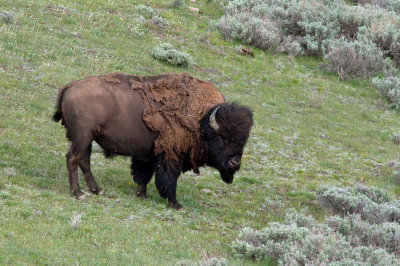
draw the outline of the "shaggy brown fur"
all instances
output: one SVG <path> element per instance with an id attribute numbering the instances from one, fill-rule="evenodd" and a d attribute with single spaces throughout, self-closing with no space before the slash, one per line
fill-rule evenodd
<path id="1" fill-rule="evenodd" d="M 142 94 L 144 103 L 143 112 L 143 119 L 152 131 L 158 132 L 159 136 L 155 142 L 154 153 L 158 155 L 165 151 L 165 160 L 170 161 L 177 162 L 183 154 L 189 154 L 192 167 L 198 173 L 198 168 L 195 163 L 196 157 L 199 157 L 201 152 L 199 144 L 201 135 L 199 121 L 209 109 L 217 104 L 224 102 L 223 97 L 215 87 L 209 83 L 195 78 L 186 73 L 181 74 L 171 75 L 169 79 L 159 79 L 156 83 L 143 81 L 140 83 L 131 83 L 136 90 L 139 86 L 142 90 Z"/>

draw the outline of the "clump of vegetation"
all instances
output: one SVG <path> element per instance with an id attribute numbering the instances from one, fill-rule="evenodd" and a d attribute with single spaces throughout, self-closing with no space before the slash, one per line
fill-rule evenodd
<path id="1" fill-rule="evenodd" d="M 325 1 L 310 0 L 304 1 L 266 0 L 231 0 L 225 7 L 225 15 L 213 25 L 220 30 L 225 37 L 241 41 L 265 49 L 269 49 L 293 39 L 300 45 L 305 54 L 324 55 L 328 53 L 332 42 L 342 37 L 349 41 L 364 41 L 367 34 L 379 48 L 393 56 L 397 50 L 397 44 L 399 40 L 398 27 L 400 20 L 392 13 L 384 9 L 349 5 L 343 0 Z M 360 29 L 364 31 L 359 38 L 358 33 Z M 387 18 L 382 23 L 382 17 Z M 296 51 L 299 46 L 295 45 Z"/>
<path id="2" fill-rule="evenodd" d="M 128 30 L 129 35 L 136 39 L 141 39 L 143 37 L 144 33 L 141 28 L 140 28 L 138 24 L 135 24 L 129 27 L 129 32 Z"/>
<path id="3" fill-rule="evenodd" d="M 144 5 L 139 5 L 134 9 L 145 18 L 147 19 L 151 19 L 153 16 L 157 15 L 156 11 L 151 7 Z"/>
<path id="4" fill-rule="evenodd" d="M 202 258 L 205 260 L 201 262 L 190 260 L 182 260 L 176 265 L 183 266 L 224 266 L 228 265 L 226 259 L 222 257 L 214 257 L 210 258 Z"/>
<path id="5" fill-rule="evenodd" d="M 241 231 L 238 238 L 232 245 L 233 252 L 235 257 L 244 258 L 262 261 L 271 258 L 275 259 L 280 265 L 318 265 L 322 264 L 351 265 L 365 263 L 369 265 L 395 265 L 399 254 L 400 225 L 396 223 L 386 223 L 378 226 L 369 224 L 356 215 L 344 218 L 333 216 L 327 218 L 323 224 L 319 224 L 310 216 L 303 211 L 298 212 L 293 209 L 288 209 L 283 223 L 270 223 L 268 227 L 261 230 L 254 230 L 246 227 Z"/>
<path id="6" fill-rule="evenodd" d="M 170 5 L 172 8 L 178 8 L 182 6 L 183 4 L 183 0 L 171 0 Z"/>
<path id="7" fill-rule="evenodd" d="M 400 145 L 400 135 L 398 134 L 394 134 L 392 138 L 393 143 L 397 145 Z"/>
<path id="8" fill-rule="evenodd" d="M 325 220 L 325 224 L 336 232 L 341 234 L 350 242 L 352 246 L 357 246 L 361 245 L 367 247 L 371 246 L 377 248 L 385 249 L 389 253 L 393 254 L 398 258 L 400 255 L 400 248 L 398 244 L 400 240 L 400 225 L 395 222 L 390 222 L 379 224 L 372 224 L 362 220 L 361 215 L 349 215 L 343 218 L 336 216 L 329 217 Z"/>
<path id="9" fill-rule="evenodd" d="M 168 20 L 159 16 L 153 16 L 151 19 L 151 23 L 156 26 L 163 28 L 168 27 L 169 25 L 169 24 Z"/>
<path id="10" fill-rule="evenodd" d="M 400 201 L 394 200 L 383 190 L 373 187 L 368 188 L 360 185 L 353 187 L 343 188 L 334 186 L 328 187 L 322 187 L 317 191 L 317 195 L 323 207 L 334 213 L 343 216 L 350 214 L 359 214 L 364 219 L 372 223 L 381 224 L 387 222 L 395 222 L 400 223 Z"/>
<path id="11" fill-rule="evenodd" d="M 280 210 L 285 206 L 279 198 L 274 199 L 266 198 L 265 202 L 263 206 L 263 210 L 270 212 L 271 211 L 276 213 L 280 212 Z"/>
<path id="12" fill-rule="evenodd" d="M 366 5 L 370 5 L 374 7 L 378 7 L 383 8 L 390 11 L 397 12 L 397 14 L 400 10 L 400 1 L 398 0 L 353 0 L 350 2 L 357 4 Z"/>
<path id="13" fill-rule="evenodd" d="M 287 37 L 283 39 L 280 45 L 277 50 L 277 51 L 288 54 L 291 57 L 295 57 L 304 54 L 304 52 L 301 46 L 300 39 L 292 36 L 287 36 Z"/>
<path id="14" fill-rule="evenodd" d="M 15 176 L 17 173 L 16 169 L 13 167 L 6 167 L 5 169 L 4 167 L 4 171 L 3 169 L 5 175 L 8 176 Z"/>
<path id="15" fill-rule="evenodd" d="M 224 258 L 214 257 L 212 258 L 211 258 L 204 263 L 200 265 L 202 266 L 224 266 L 228 265 L 227 262 L 228 261 Z"/>
<path id="16" fill-rule="evenodd" d="M 343 188 L 339 187 L 322 187 L 316 192 L 323 207 L 334 213 L 336 215 L 327 217 L 321 225 L 311 216 L 306 214 L 305 210 L 297 211 L 293 209 L 288 209 L 283 223 L 274 222 L 261 230 L 254 230 L 250 228 L 244 228 L 240 233 L 238 238 L 232 245 L 233 252 L 236 257 L 259 260 L 275 259 L 280 265 L 315 265 L 324 264 L 351 265 L 363 263 L 370 265 L 394 265 L 400 257 L 400 202 L 395 200 L 385 191 L 379 188 L 356 185 L 357 186 Z"/>
<path id="17" fill-rule="evenodd" d="M 225 14 L 217 23 L 217 28 L 228 38 L 236 39 L 263 49 L 269 49 L 279 44 L 286 38 L 294 38 L 301 37 L 297 40 L 301 43 L 303 51 L 310 54 L 322 54 L 328 44 L 329 40 L 335 36 L 339 30 L 339 26 L 337 20 L 338 7 L 313 0 L 300 2 L 295 1 L 273 0 L 262 1 L 257 0 L 255 1 L 230 1 L 225 8 Z"/>
<path id="18" fill-rule="evenodd" d="M 187 67 L 193 63 L 193 61 L 191 57 L 187 54 L 176 50 L 171 44 L 167 43 L 163 43 L 155 47 L 152 53 L 153 58 L 157 60 L 164 61 L 172 65 L 173 65 L 181 67 Z"/>
<path id="19" fill-rule="evenodd" d="M 342 78 L 347 79 L 353 77 L 365 78 L 371 75 L 378 75 L 390 71 L 391 67 L 391 62 L 389 58 L 384 58 L 383 52 L 372 42 L 367 43 L 356 40 L 354 41 L 349 41 L 342 37 L 341 39 L 334 40 L 331 44 L 329 51 L 324 57 L 328 71 L 335 72 Z"/>
<path id="20" fill-rule="evenodd" d="M 135 7 L 138 13 L 139 13 L 141 17 L 138 18 L 138 20 L 144 21 L 152 24 L 156 26 L 164 28 L 169 26 L 169 24 L 168 20 L 158 15 L 158 13 L 151 7 L 144 5 L 139 5 Z"/>
<path id="21" fill-rule="evenodd" d="M 377 89 L 381 96 L 386 98 L 391 104 L 394 108 L 398 109 L 400 106 L 400 80 L 398 77 L 394 76 L 388 76 L 390 77 L 382 78 L 377 77 L 373 79 L 372 78 L 372 83 Z"/>
<path id="22" fill-rule="evenodd" d="M 264 20 L 260 18 L 250 16 L 247 14 L 238 14 L 238 16 L 226 16 L 220 19 L 218 23 L 218 27 L 225 36 L 225 37 L 240 41 L 266 50 L 272 47 L 277 46 L 281 42 L 281 38 L 282 34 L 277 26 L 275 22 L 268 20 Z"/>
<path id="23" fill-rule="evenodd" d="M 348 6 L 343 0 L 325 1 L 308 0 L 299 2 L 280 0 L 255 1 L 245 0 L 239 1 L 235 0 L 229 2 L 225 7 L 225 15 L 217 21 L 215 27 L 219 29 L 225 37 L 240 41 L 263 49 L 280 48 L 275 51 L 288 53 L 293 56 L 304 54 L 325 56 L 328 70 L 338 73 L 342 78 L 363 77 L 384 73 L 387 68 L 391 66 L 392 60 L 396 66 L 399 60 L 400 44 L 400 35 L 397 30 L 400 20 L 392 13 L 378 7 L 374 9 L 367 6 Z M 385 17 L 387 22 L 382 22 L 382 17 Z"/>
<path id="24" fill-rule="evenodd" d="M 71 221 L 71 226 L 74 228 L 78 228 L 81 223 L 81 220 L 82 214 L 74 213 Z"/>
<path id="25" fill-rule="evenodd" d="M 15 15 L 11 12 L 3 11 L 1 12 L 0 13 L 0 17 L 3 22 L 7 24 L 13 24 L 15 21 Z"/>

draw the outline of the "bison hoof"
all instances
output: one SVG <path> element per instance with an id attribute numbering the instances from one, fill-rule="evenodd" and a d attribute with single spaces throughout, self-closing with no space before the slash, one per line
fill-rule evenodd
<path id="1" fill-rule="evenodd" d="M 140 191 L 136 191 L 136 196 L 139 198 L 143 199 L 147 199 L 147 197 L 146 193 L 144 193 Z"/>
<path id="2" fill-rule="evenodd" d="M 171 202 L 170 200 L 169 205 L 169 207 L 173 208 L 180 211 L 184 210 L 183 206 L 181 205 L 177 202 Z"/>
<path id="3" fill-rule="evenodd" d="M 81 194 L 76 195 L 76 199 L 79 200 L 84 200 L 86 198 L 85 194 L 81 193 Z"/>
<path id="4" fill-rule="evenodd" d="M 96 188 L 98 189 L 90 189 L 90 191 L 94 194 L 100 195 L 104 195 L 105 194 L 104 189 L 103 189 L 100 187 Z"/>

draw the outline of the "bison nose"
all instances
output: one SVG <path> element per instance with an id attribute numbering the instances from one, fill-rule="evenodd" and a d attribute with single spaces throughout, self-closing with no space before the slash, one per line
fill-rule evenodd
<path id="1" fill-rule="evenodd" d="M 241 158 L 238 156 L 234 156 L 229 159 L 227 164 L 228 164 L 229 169 L 234 170 L 238 170 L 240 167 L 241 162 Z"/>

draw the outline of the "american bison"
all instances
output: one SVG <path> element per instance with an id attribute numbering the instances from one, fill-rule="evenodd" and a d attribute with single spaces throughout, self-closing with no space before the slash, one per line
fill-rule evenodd
<path id="1" fill-rule="evenodd" d="M 198 167 L 207 165 L 218 169 L 224 182 L 232 183 L 234 174 L 240 167 L 243 150 L 253 124 L 252 110 L 234 103 L 226 103 L 220 93 L 212 84 L 195 78 L 186 73 L 151 76 L 138 76 L 116 73 L 102 76 L 94 76 L 71 82 L 60 89 L 53 120 L 57 122 L 61 120 L 66 129 L 66 136 L 71 142 L 71 146 L 66 156 L 66 162 L 69 175 L 70 191 L 78 200 L 85 197 L 78 184 L 78 166 L 80 167 L 90 191 L 96 194 L 103 194 L 104 190 L 96 183 L 90 168 L 91 145 L 93 140 L 102 147 L 106 156 L 115 155 L 123 155 L 132 157 L 131 171 L 134 181 L 138 184 L 136 195 L 145 198 L 147 185 L 155 172 L 155 184 L 161 196 L 168 199 L 169 206 L 178 209 L 182 208 L 176 198 L 177 179 L 181 173 L 190 170 L 199 173 Z"/>

